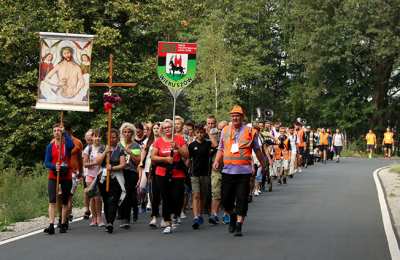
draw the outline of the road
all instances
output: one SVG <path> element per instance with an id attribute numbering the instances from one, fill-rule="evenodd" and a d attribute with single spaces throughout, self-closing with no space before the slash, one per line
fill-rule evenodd
<path id="1" fill-rule="evenodd" d="M 141 215 L 140 221 L 129 230 L 121 230 L 117 228 L 114 234 L 107 234 L 101 229 L 89 227 L 87 222 L 73 223 L 69 233 L 50 236 L 43 233 L 0 246 L 0 259 L 58 259 L 62 260 L 75 259 L 99 259 L 115 260 L 122 259 L 227 259 L 285 259 L 313 259 L 320 260 L 369 259 L 378 260 L 391 259 L 385 235 L 375 186 L 372 173 L 375 169 L 388 164 L 386 160 L 343 159 L 341 163 L 330 162 L 326 165 L 318 165 L 307 169 L 293 179 L 285 186 L 274 186 L 274 191 L 257 197 L 250 205 L 249 216 L 245 224 L 243 237 L 234 237 L 227 232 L 227 226 L 222 225 L 214 226 L 205 225 L 199 230 L 191 230 L 191 220 L 186 219 L 175 234 L 164 235 L 158 230 L 151 230 L 147 225 L 148 219 Z"/>

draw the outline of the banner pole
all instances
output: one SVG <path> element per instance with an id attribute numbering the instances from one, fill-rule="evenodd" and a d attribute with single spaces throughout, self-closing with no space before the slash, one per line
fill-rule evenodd
<path id="1" fill-rule="evenodd" d="M 174 93 L 173 98 L 173 117 L 172 122 L 173 120 L 172 131 L 172 142 L 173 142 L 175 134 L 175 121 L 176 105 L 176 101 L 177 97 Z"/>
<path id="2" fill-rule="evenodd" d="M 63 136 L 64 132 L 63 130 L 60 143 L 59 156 L 58 160 L 58 164 L 61 164 L 63 148 L 62 149 L 63 143 Z M 57 197 L 59 192 L 60 176 L 60 170 L 57 170 L 56 183 L 56 195 Z M 62 110 L 60 113 L 60 125 L 62 129 L 64 125 L 63 126 L 64 117 L 64 113 Z"/>

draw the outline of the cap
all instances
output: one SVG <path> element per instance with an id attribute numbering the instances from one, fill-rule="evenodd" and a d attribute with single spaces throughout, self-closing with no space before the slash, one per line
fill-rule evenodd
<path id="1" fill-rule="evenodd" d="M 244 115 L 244 113 L 242 107 L 238 105 L 235 105 L 230 112 L 230 114 L 239 114 Z"/>

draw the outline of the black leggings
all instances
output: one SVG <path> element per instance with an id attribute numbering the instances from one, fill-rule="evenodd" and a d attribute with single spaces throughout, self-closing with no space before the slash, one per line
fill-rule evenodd
<path id="1" fill-rule="evenodd" d="M 138 214 L 138 207 L 137 192 L 136 185 L 138 181 L 138 176 L 137 172 L 128 170 L 124 170 L 123 172 L 125 181 L 125 187 L 127 195 L 120 207 L 120 217 L 130 222 L 132 209 L 133 208 L 134 219 L 135 217 L 137 220 Z"/>
<path id="2" fill-rule="evenodd" d="M 106 221 L 107 223 L 112 224 L 115 220 L 118 208 L 118 204 L 121 194 L 122 191 L 120 186 L 116 178 L 111 178 L 110 176 L 110 181 L 109 192 L 106 192 L 106 182 L 105 180 L 103 184 L 99 183 L 99 185 L 103 199 L 104 206 L 104 210 Z"/>
<path id="3" fill-rule="evenodd" d="M 156 181 L 159 187 L 162 200 L 162 214 L 164 221 L 171 221 L 171 214 L 175 214 L 174 215 L 179 217 L 183 206 L 184 198 L 184 178 L 173 178 L 170 181 L 169 178 L 161 176 L 156 176 Z"/>
<path id="4" fill-rule="evenodd" d="M 150 185 L 151 195 L 151 204 L 152 208 L 151 217 L 158 217 L 160 216 L 159 212 L 159 208 L 161 201 L 161 197 L 160 190 L 155 174 L 151 174 L 150 172 L 151 176 L 151 181 Z"/>
<path id="5" fill-rule="evenodd" d="M 222 173 L 222 203 L 225 210 L 232 213 L 234 209 L 236 209 L 236 213 L 241 216 L 246 216 L 248 209 L 248 198 L 250 191 L 250 180 L 251 174 L 226 174 Z"/>
<path id="6" fill-rule="evenodd" d="M 70 197 L 71 196 L 72 180 L 60 180 L 61 190 L 62 192 L 61 197 L 62 203 L 63 205 L 67 205 Z M 50 179 L 48 181 L 48 187 L 49 203 L 56 203 L 56 180 Z"/>

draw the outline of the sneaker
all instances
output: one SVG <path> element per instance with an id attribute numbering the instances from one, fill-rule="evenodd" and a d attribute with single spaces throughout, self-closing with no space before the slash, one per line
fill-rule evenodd
<path id="1" fill-rule="evenodd" d="M 196 230 L 199 229 L 200 223 L 200 221 L 198 217 L 194 218 L 193 221 L 192 228 Z"/>
<path id="2" fill-rule="evenodd" d="M 55 231 L 54 224 L 49 224 L 49 227 L 48 227 L 44 229 L 44 233 L 46 233 L 50 235 L 56 234 L 55 233 Z"/>
<path id="3" fill-rule="evenodd" d="M 168 225 L 170 226 L 165 227 L 162 232 L 164 234 L 171 234 L 172 232 L 172 226 Z"/>
<path id="4" fill-rule="evenodd" d="M 222 220 L 224 225 L 225 224 L 229 224 L 230 222 L 230 215 L 226 214 L 224 214 Z"/>
<path id="5" fill-rule="evenodd" d="M 260 194 L 257 190 L 253 192 L 254 197 L 255 196 L 259 196 Z"/>
<path id="6" fill-rule="evenodd" d="M 104 222 L 100 222 L 98 225 L 98 227 L 105 227 L 105 226 Z"/>
<path id="7" fill-rule="evenodd" d="M 228 229 L 230 233 L 234 233 L 236 228 L 236 224 L 237 216 L 236 214 L 231 214 L 230 217 L 229 229 Z"/>
<path id="8" fill-rule="evenodd" d="M 198 217 L 199 223 L 200 225 L 204 224 L 204 220 L 202 216 L 200 216 Z"/>
<path id="9" fill-rule="evenodd" d="M 180 218 L 183 219 L 187 218 L 186 214 L 182 211 L 180 215 Z"/>
<path id="10" fill-rule="evenodd" d="M 146 210 L 148 211 L 151 211 L 152 209 L 151 203 L 149 200 L 146 206 Z"/>
<path id="11" fill-rule="evenodd" d="M 90 210 L 86 210 L 88 211 L 85 211 L 83 218 L 84 216 L 84 219 L 89 219 L 89 218 L 91 214 Z"/>
<path id="12" fill-rule="evenodd" d="M 243 236 L 242 233 L 242 223 L 237 222 L 235 228 L 234 236 L 236 237 L 240 237 Z"/>
<path id="13" fill-rule="evenodd" d="M 162 219 L 160 225 L 161 228 L 166 228 L 168 225 L 169 224 L 165 222 L 164 219 Z"/>
<path id="14" fill-rule="evenodd" d="M 90 224 L 91 227 L 97 226 L 97 222 L 96 221 L 92 221 Z"/>
<path id="15" fill-rule="evenodd" d="M 109 234 L 113 233 L 113 225 L 109 223 L 110 224 L 108 224 L 105 226 L 106 232 L 111 233 Z"/>
<path id="16" fill-rule="evenodd" d="M 214 215 L 215 216 L 210 216 L 209 219 L 209 223 L 213 225 L 217 225 L 219 222 L 218 216 Z"/>
<path id="17" fill-rule="evenodd" d="M 61 226 L 59 230 L 60 233 L 67 233 L 67 229 L 68 229 L 67 225 L 64 223 L 65 224 L 61 224 Z"/>
<path id="18" fill-rule="evenodd" d="M 152 219 L 149 224 L 149 226 L 153 228 L 157 228 L 157 218 L 156 217 L 152 217 Z"/>
<path id="19" fill-rule="evenodd" d="M 69 215 L 68 218 L 69 222 L 72 222 L 73 220 L 73 215 Z"/>
<path id="20" fill-rule="evenodd" d="M 175 215 L 172 220 L 172 223 L 176 225 L 180 225 L 181 223 L 181 219 L 179 217 L 175 217 Z"/>
<path id="21" fill-rule="evenodd" d="M 119 227 L 128 230 L 126 229 L 130 229 L 130 224 L 128 223 L 123 223 L 125 224 L 120 224 Z"/>
<path id="22" fill-rule="evenodd" d="M 298 172 L 301 173 L 302 171 L 301 167 L 300 169 L 299 167 Z"/>

